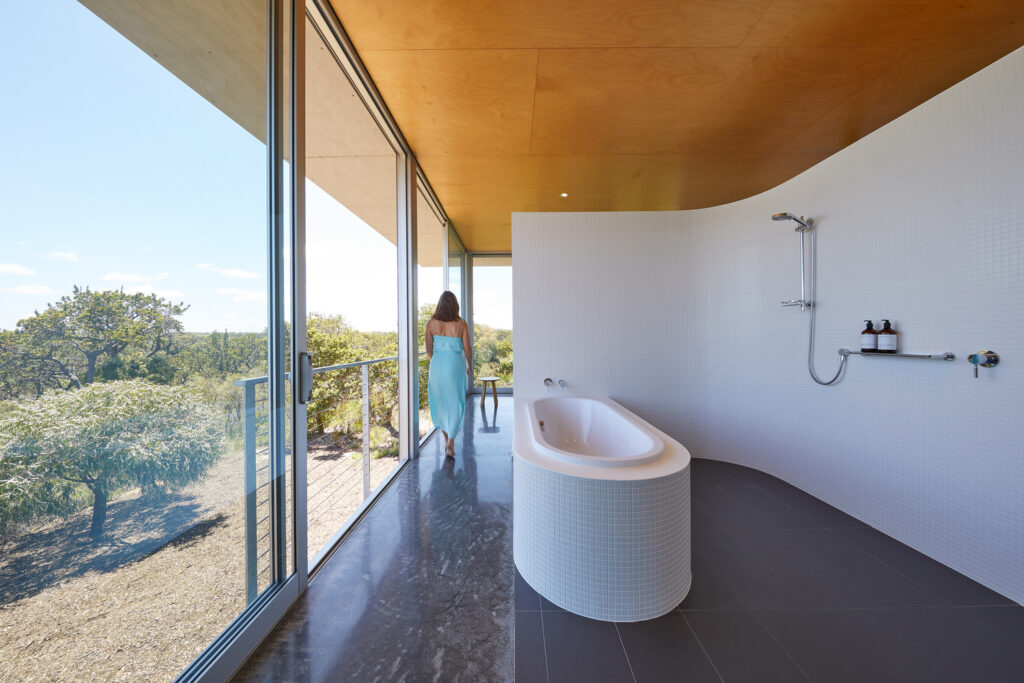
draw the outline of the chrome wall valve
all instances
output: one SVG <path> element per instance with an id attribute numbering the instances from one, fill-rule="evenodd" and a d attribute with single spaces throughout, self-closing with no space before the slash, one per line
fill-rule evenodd
<path id="1" fill-rule="evenodd" d="M 974 367 L 974 377 L 978 378 L 978 367 L 992 368 L 999 364 L 999 358 L 998 354 L 990 350 L 986 350 L 973 354 L 969 355 L 968 360 Z"/>

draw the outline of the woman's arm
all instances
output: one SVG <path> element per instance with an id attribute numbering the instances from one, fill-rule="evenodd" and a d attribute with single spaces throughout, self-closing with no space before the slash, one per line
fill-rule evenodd
<path id="1" fill-rule="evenodd" d="M 425 337 L 425 347 L 428 360 L 432 359 L 433 342 L 433 334 L 431 330 L 431 319 L 426 324 L 424 333 Z"/>
<path id="2" fill-rule="evenodd" d="M 472 375 L 473 359 L 468 323 L 463 320 L 462 340 L 465 358 L 467 363 L 467 373 Z"/>

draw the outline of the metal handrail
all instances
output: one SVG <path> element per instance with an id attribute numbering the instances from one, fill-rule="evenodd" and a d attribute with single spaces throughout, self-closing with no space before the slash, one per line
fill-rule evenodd
<path id="1" fill-rule="evenodd" d="M 244 453 L 246 496 L 246 578 L 247 598 L 250 603 L 257 596 L 257 580 L 266 570 L 259 571 L 258 563 L 267 553 L 258 553 L 257 525 L 263 520 L 257 521 L 257 509 L 261 503 L 256 500 L 256 492 L 266 485 L 257 485 L 257 475 L 268 467 L 256 468 L 256 455 L 270 451 L 268 447 L 257 447 L 258 438 L 267 434 L 257 434 L 257 423 L 266 421 L 266 415 L 257 415 L 257 405 L 265 407 L 266 397 L 256 398 L 256 386 L 267 383 L 268 376 L 235 380 L 234 385 L 242 388 L 244 393 Z M 369 401 L 369 369 L 371 365 L 398 360 L 398 355 L 314 368 L 313 375 L 334 371 L 357 368 L 361 368 L 362 436 L 362 478 L 364 502 L 371 492 Z M 317 504 L 317 508 L 328 500 L 329 496 Z M 291 379 L 291 373 L 285 373 L 285 380 Z M 425 351 L 419 351 L 418 357 L 425 356 Z M 346 491 L 356 488 L 354 484 Z M 335 487 L 334 493 L 342 487 Z"/>
<path id="2" fill-rule="evenodd" d="M 383 362 L 399 360 L 397 354 L 396 356 L 373 359 L 322 367 L 313 369 L 314 375 L 324 372 L 370 365 Z M 239 386 L 256 385 L 268 382 L 268 377 L 263 377 L 239 379 L 235 381 L 234 385 Z M 291 378 L 291 373 L 285 373 L 286 380 Z M 421 351 L 420 356 L 426 353 Z"/>

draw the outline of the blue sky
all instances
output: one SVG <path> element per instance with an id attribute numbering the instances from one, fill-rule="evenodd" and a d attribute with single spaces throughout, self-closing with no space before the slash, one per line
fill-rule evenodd
<path id="1" fill-rule="evenodd" d="M 0 171 L 0 328 L 13 328 L 18 320 L 71 292 L 73 285 L 151 292 L 191 305 L 183 320 L 187 330 L 263 330 L 266 318 L 265 148 L 263 144 L 74 0 L 10 3 L 0 28 L 0 89 L 9 96 L 0 111 L 6 157 Z M 391 330 L 396 324 L 395 247 L 314 185 L 307 190 L 308 310 L 345 316 L 359 329 Z M 511 289 L 502 297 L 505 277 L 485 272 L 478 285 L 498 292 L 486 309 L 478 308 L 478 321 L 511 327 Z M 440 268 L 420 271 L 424 292 L 440 291 Z M 332 254 L 360 254 L 360 258 L 331 259 Z"/>

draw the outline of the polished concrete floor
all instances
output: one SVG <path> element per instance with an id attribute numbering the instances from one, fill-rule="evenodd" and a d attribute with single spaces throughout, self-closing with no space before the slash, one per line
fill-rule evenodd
<path id="1" fill-rule="evenodd" d="M 445 459 L 441 438 L 430 438 L 418 458 L 410 462 L 313 578 L 306 593 L 235 678 L 244 681 L 382 681 L 512 681 L 514 668 L 514 571 L 511 534 L 512 476 L 511 464 L 512 396 L 501 396 L 497 411 L 489 397 L 484 410 L 471 396 L 462 435 L 456 440 L 456 459 Z"/>
<path id="2" fill-rule="evenodd" d="M 706 460 L 693 461 L 693 590 L 674 612 L 654 621 L 630 624 L 598 622 L 567 613 L 537 595 L 515 572 L 511 552 L 511 486 L 512 396 L 501 396 L 499 408 L 472 402 L 454 462 L 444 460 L 436 439 L 403 472 L 313 580 L 307 593 L 242 671 L 238 680 L 281 681 L 576 681 L 824 681 L 979 681 L 1024 681 L 1024 608 L 791 486 L 755 470 Z"/>

